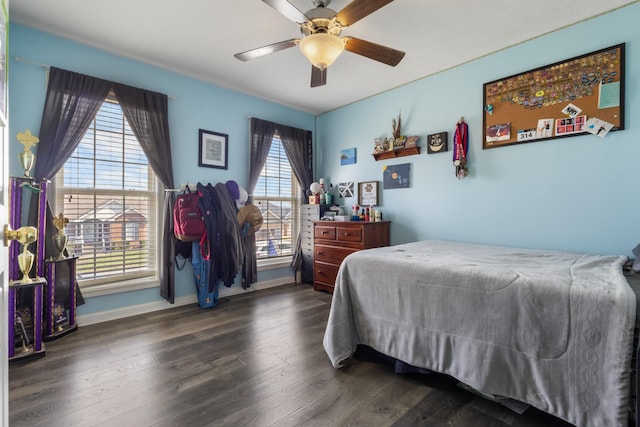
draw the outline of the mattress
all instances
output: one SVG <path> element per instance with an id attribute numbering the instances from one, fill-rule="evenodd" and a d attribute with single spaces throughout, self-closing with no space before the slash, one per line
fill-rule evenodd
<path id="1" fill-rule="evenodd" d="M 637 300 L 622 273 L 623 256 L 605 256 L 565 252 L 527 250 L 439 241 L 425 241 L 357 252 L 345 258 L 339 270 L 323 345 L 333 365 L 340 368 L 351 356 L 359 343 L 414 366 L 448 374 L 483 393 L 519 400 L 579 426 L 627 425 L 631 352 Z"/>

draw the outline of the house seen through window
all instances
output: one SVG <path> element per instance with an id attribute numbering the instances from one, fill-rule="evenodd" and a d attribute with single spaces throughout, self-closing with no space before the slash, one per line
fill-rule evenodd
<path id="1" fill-rule="evenodd" d="M 158 253 L 157 218 L 159 211 L 156 178 L 143 151 L 128 124 L 118 103 L 108 99 L 103 104 L 81 142 L 56 177 L 56 212 L 62 211 L 69 221 L 64 233 L 68 235 L 68 249 L 70 254 L 78 255 L 77 274 L 80 285 L 84 287 L 146 277 L 155 278 L 157 274 Z"/>
<path id="2" fill-rule="evenodd" d="M 254 203 L 260 210 L 263 216 L 263 224 L 261 228 L 256 234 L 256 244 L 257 258 L 262 259 L 291 256 L 295 248 L 299 229 L 298 222 L 299 214 L 298 185 L 279 137 L 276 133 L 273 139 L 268 156 L 253 193 L 254 197 Z"/>

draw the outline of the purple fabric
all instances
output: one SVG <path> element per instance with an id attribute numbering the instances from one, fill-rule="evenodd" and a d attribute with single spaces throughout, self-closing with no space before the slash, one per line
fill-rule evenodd
<path id="1" fill-rule="evenodd" d="M 240 198 L 240 194 L 239 187 L 236 181 L 230 180 L 225 182 L 225 184 L 230 195 L 233 200 L 237 200 Z"/>

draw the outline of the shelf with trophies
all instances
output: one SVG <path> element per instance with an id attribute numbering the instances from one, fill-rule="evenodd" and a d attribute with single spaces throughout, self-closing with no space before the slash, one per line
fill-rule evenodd
<path id="1" fill-rule="evenodd" d="M 9 319 L 13 318 L 13 328 L 10 327 L 9 340 L 9 357 L 23 360 L 29 355 L 44 355 L 44 345 L 41 341 L 51 341 L 77 330 L 76 315 L 76 256 L 65 257 L 67 238 L 63 231 L 69 220 L 61 214 L 52 220 L 57 232 L 50 241 L 46 241 L 47 207 L 47 180 L 39 181 L 29 175 L 35 161 L 35 156 L 29 149 L 40 141 L 27 130 L 17 134 L 17 139 L 25 147 L 18 157 L 24 170 L 24 177 L 10 177 L 11 188 L 10 199 L 10 223 L 15 235 L 10 251 L 11 266 L 10 273 Z M 23 197 L 33 203 L 37 200 L 36 226 L 20 226 L 22 218 Z M 36 242 L 36 254 L 31 254 L 28 250 L 29 243 Z M 23 252 L 18 254 L 18 243 L 22 244 Z M 29 278 L 31 270 L 35 270 L 35 278 Z M 17 267 L 23 276 L 19 281 Z M 53 255 L 45 259 L 47 252 Z M 38 197 L 31 197 L 35 193 Z"/>
<path id="2" fill-rule="evenodd" d="M 64 256 L 66 246 L 68 238 L 64 233 L 64 228 L 68 221 L 61 212 L 52 222 L 58 231 L 53 237 L 53 244 L 58 253 L 57 257 L 51 257 L 45 261 L 45 265 L 47 284 L 44 302 L 44 314 L 45 318 L 44 341 L 52 341 L 77 330 L 76 315 L 76 288 L 75 284 L 77 256 Z"/>
<path id="3" fill-rule="evenodd" d="M 42 340 L 42 323 L 43 289 L 47 281 L 41 277 L 30 278 L 29 273 L 34 263 L 34 254 L 28 250 L 29 244 L 36 241 L 37 231 L 35 227 L 24 226 L 14 230 L 5 230 L 5 236 L 13 240 L 10 246 L 10 260 L 16 260 L 18 265 L 12 262 L 9 268 L 9 298 L 8 315 L 9 319 L 13 318 L 13 322 L 9 322 L 9 362 L 45 356 L 46 352 Z M 18 268 L 22 274 L 22 278 L 18 279 Z M 19 252 L 19 243 L 23 246 L 22 252 Z"/>
<path id="4" fill-rule="evenodd" d="M 18 155 L 24 171 L 24 177 L 10 177 L 9 216 L 9 227 L 5 227 L 5 244 L 9 246 L 9 260 L 8 327 L 9 363 L 45 356 L 46 352 L 43 342 L 42 312 L 43 308 L 43 292 L 47 282 L 44 278 L 44 245 L 45 229 L 44 224 L 46 204 L 46 181 L 39 182 L 29 175 L 36 158 L 30 149 L 39 139 L 27 131 L 18 133 L 17 140 L 24 145 L 24 151 Z M 23 195 L 28 197 L 37 192 L 38 210 L 38 227 L 28 225 L 21 226 Z M 28 249 L 35 242 L 35 254 Z M 30 276 L 35 264 L 35 277 Z"/>

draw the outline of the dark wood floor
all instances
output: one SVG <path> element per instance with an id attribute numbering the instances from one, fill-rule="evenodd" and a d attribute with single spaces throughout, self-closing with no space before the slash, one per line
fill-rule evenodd
<path id="1" fill-rule="evenodd" d="M 322 340 L 331 300 L 331 295 L 312 291 L 310 285 L 288 285 L 234 296 L 214 309 L 204 310 L 192 305 L 85 327 L 56 341 L 46 343 L 47 353 L 45 358 L 10 366 L 10 425 L 15 426 L 212 426 L 450 426 L 454 427 L 569 426 L 564 422 L 531 408 L 522 415 L 456 387 L 454 380 L 446 376 L 396 375 L 388 365 L 354 361 L 339 371 L 332 367 L 322 347 Z"/>

